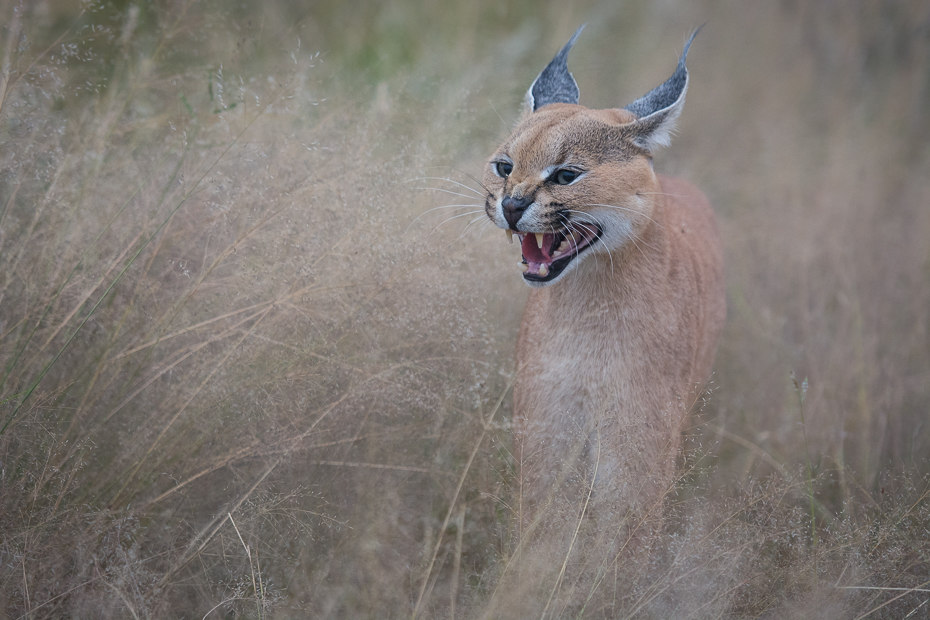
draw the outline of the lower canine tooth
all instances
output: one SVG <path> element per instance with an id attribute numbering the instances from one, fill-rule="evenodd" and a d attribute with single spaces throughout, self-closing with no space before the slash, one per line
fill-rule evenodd
<path id="1" fill-rule="evenodd" d="M 512 245 L 513 241 L 513 232 L 511 229 L 507 229 L 506 232 L 509 241 Z"/>
<path id="2" fill-rule="evenodd" d="M 543 245 L 543 241 L 544 235 L 543 233 L 535 233 L 534 232 L 537 243 L 539 249 L 542 249 Z"/>
<path id="3" fill-rule="evenodd" d="M 522 272 L 526 273 L 527 272 L 529 268 L 528 264 L 527 264 L 523 262 L 518 263 L 518 264 Z"/>
<path id="4" fill-rule="evenodd" d="M 539 276 L 544 277 L 548 275 L 549 271 L 549 270 L 546 264 L 541 264 L 538 271 Z"/>

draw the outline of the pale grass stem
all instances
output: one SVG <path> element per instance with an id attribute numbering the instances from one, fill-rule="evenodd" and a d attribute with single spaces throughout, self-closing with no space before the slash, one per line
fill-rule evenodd
<path id="1" fill-rule="evenodd" d="M 510 379 L 495 405 L 484 422 L 482 431 L 472 450 L 460 476 L 457 486 L 450 500 L 449 506 L 442 524 L 439 529 L 436 542 L 425 572 L 411 619 L 414 620 L 418 617 L 433 567 L 441 545 L 443 537 L 452 515 L 458 498 L 475 457 L 491 427 L 497 413 L 500 409 L 507 394 L 510 390 L 515 379 L 515 373 L 512 373 Z"/>
<path id="2" fill-rule="evenodd" d="M 455 521 L 457 527 L 455 547 L 453 559 L 453 568 L 451 581 L 452 585 L 450 595 L 450 610 L 449 614 L 450 620 L 454 620 L 455 614 L 456 601 L 458 594 L 458 589 L 464 536 L 465 514 L 467 505 L 464 501 L 460 507 L 457 515 Z"/>
<path id="3" fill-rule="evenodd" d="M 126 595 L 118 588 L 105 579 L 102 579 L 102 583 L 109 588 L 114 591 L 127 607 L 134 620 L 139 620 L 139 617 L 130 601 Z"/>
<path id="4" fill-rule="evenodd" d="M 856 617 L 855 620 L 863 620 L 877 611 L 912 592 L 927 592 L 928 590 L 923 589 L 925 586 L 930 585 L 930 581 L 926 581 L 914 588 L 877 588 L 875 589 L 895 591 L 904 590 L 902 593 Z"/>
<path id="5" fill-rule="evenodd" d="M 260 570 L 259 568 L 256 585 L 256 567 L 258 560 L 256 555 L 255 565 L 253 565 L 250 546 L 246 544 L 235 522 L 231 513 L 227 513 L 227 517 L 233 526 L 242 545 L 246 553 L 250 569 L 253 588 L 258 616 L 260 620 L 264 619 L 264 605 L 265 595 Z"/>
<path id="6" fill-rule="evenodd" d="M 813 488 L 813 475 L 812 464 L 808 445 L 807 430 L 804 414 L 804 409 L 803 405 L 808 388 L 808 380 L 806 378 L 799 384 L 792 370 L 790 374 L 798 399 L 798 403 L 804 442 L 805 452 L 807 459 L 806 469 L 807 471 L 807 486 L 810 508 L 811 539 L 813 544 L 815 556 L 814 564 L 815 578 L 817 574 L 817 558 L 818 535 L 816 527 L 816 521 L 815 502 Z"/>
<path id="7" fill-rule="evenodd" d="M 155 231 L 139 248 L 101 296 L 51 361 L 45 366 L 13 410 L 0 430 L 0 436 L 4 433 L 49 370 L 58 360 L 100 305 L 143 251 L 168 223 L 174 214 L 178 212 L 188 199 L 207 176 L 219 163 L 262 114 L 283 94 L 283 90 L 251 119 L 239 133 L 226 147 L 209 167 L 202 174 Z"/>
<path id="8" fill-rule="evenodd" d="M 598 433 L 597 451 L 594 468 L 589 482 L 584 504 L 577 518 L 575 528 L 568 549 L 565 554 L 558 576 L 550 592 L 550 594 L 543 611 L 540 616 L 540 620 L 544 619 L 548 611 L 554 597 L 561 588 L 562 581 L 573 549 L 575 544 L 593 492 L 601 455 L 600 453 L 601 447 Z"/>

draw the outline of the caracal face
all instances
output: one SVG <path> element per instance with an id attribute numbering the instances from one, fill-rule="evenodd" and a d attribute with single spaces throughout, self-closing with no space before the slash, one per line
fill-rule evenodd
<path id="1" fill-rule="evenodd" d="M 614 253 L 629 243 L 636 243 L 639 232 L 650 219 L 653 201 L 648 196 L 658 188 L 649 152 L 633 142 L 638 135 L 635 115 L 624 109 L 591 110 L 577 104 L 553 103 L 527 116 L 486 164 L 483 183 L 488 192 L 485 208 L 494 224 L 521 238 L 523 259 L 521 265 L 524 281 L 531 286 L 539 287 L 553 284 L 587 261 L 612 261 Z"/>
<path id="2" fill-rule="evenodd" d="M 533 288 L 554 284 L 571 272 L 598 260 L 610 261 L 627 244 L 636 244 L 639 233 L 649 221 L 660 186 L 652 167 L 652 151 L 667 144 L 681 111 L 688 85 L 687 53 L 696 31 L 687 42 L 675 72 L 666 82 L 624 108 L 593 110 L 580 106 L 578 86 L 567 67 L 568 54 L 582 31 L 583 25 L 531 85 L 526 97 L 527 112 L 506 142 L 499 147 L 486 164 L 483 183 L 487 192 L 485 206 L 488 217 L 512 239 L 514 233 L 521 239 L 523 280 Z"/>

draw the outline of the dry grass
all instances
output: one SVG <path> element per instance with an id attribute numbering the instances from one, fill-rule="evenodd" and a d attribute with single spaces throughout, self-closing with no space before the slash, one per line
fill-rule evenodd
<path id="1" fill-rule="evenodd" d="M 930 614 L 930 430 L 926 422 L 930 401 L 930 12 L 918 2 L 736 4 L 720 2 L 530 4 L 324 3 L 296 10 L 287 3 L 141 3 L 126 6 L 9 0 L 0 4 L 0 613 L 8 617 L 298 617 L 897 618 Z M 661 505 L 613 520 L 586 515 L 583 502 L 554 507 L 548 518 L 562 537 L 516 543 L 509 429 L 513 342 L 526 294 L 517 277 L 515 250 L 468 208 L 429 208 L 474 203 L 471 178 L 516 117 L 523 89 L 581 21 L 591 22 L 571 61 L 585 102 L 595 107 L 628 103 L 666 77 L 690 28 L 708 20 L 691 53 L 692 85 L 676 143 L 656 159 L 660 170 L 688 177 L 704 189 L 716 206 L 727 252 L 729 316 L 712 385 L 689 431 L 678 480 Z"/>

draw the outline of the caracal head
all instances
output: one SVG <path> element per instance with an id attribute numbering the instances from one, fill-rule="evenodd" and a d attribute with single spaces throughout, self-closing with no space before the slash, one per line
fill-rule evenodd
<path id="1" fill-rule="evenodd" d="M 659 183 L 652 169 L 652 151 L 668 143 L 684 101 L 689 79 L 685 60 L 696 30 L 685 46 L 674 74 L 663 84 L 625 108 L 594 110 L 578 105 L 579 90 L 567 67 L 567 55 L 585 26 L 581 27 L 531 85 L 526 97 L 527 111 L 509 138 L 497 150 L 486 165 L 483 182 L 487 192 L 485 210 L 495 225 L 521 238 L 523 259 L 520 264 L 525 282 L 534 288 L 553 284 L 600 253 L 607 262 L 629 243 L 633 243 L 650 221 Z"/>

